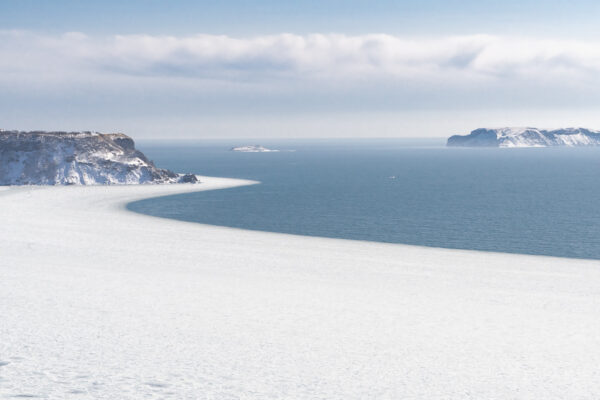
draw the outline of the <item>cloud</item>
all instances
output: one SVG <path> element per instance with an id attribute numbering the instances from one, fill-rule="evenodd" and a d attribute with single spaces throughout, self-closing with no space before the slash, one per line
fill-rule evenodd
<path id="1" fill-rule="evenodd" d="M 542 125 L 533 115 L 561 115 L 562 121 L 584 109 L 594 116 L 600 103 L 600 43 L 486 35 L 419 37 L 380 34 L 358 35 L 328 34 L 297 35 L 285 34 L 250 37 L 199 35 L 181 37 L 142 35 L 92 36 L 77 32 L 51 35 L 25 31 L 0 31 L 0 127 L 15 129 L 120 129 L 124 126 L 143 126 L 157 132 L 171 132 L 175 125 L 192 132 L 192 126 L 204 126 L 207 133 L 228 130 L 230 135 L 242 134 L 254 124 L 254 132 L 273 131 L 275 136 L 292 128 L 286 125 L 290 120 L 296 131 L 313 130 L 325 118 L 341 121 L 339 136 L 354 130 L 347 125 L 358 126 L 367 136 L 381 133 L 379 118 L 387 119 L 389 133 L 417 118 L 416 126 L 431 118 L 440 126 L 446 121 L 462 121 L 470 114 L 475 127 L 489 125 L 491 111 L 496 112 L 493 126 L 523 124 L 556 127 L 564 123 Z M 585 126 L 573 116 L 568 124 Z M 154 124 L 147 121 L 169 121 Z"/>
<path id="2" fill-rule="evenodd" d="M 592 42 L 550 40 L 482 35 L 447 37 L 401 37 L 383 34 L 353 36 L 338 34 L 319 34 L 303 35 L 283 34 L 243 38 L 212 35 L 199 35 L 183 37 L 139 35 L 121 35 L 106 37 L 92 37 L 79 33 L 48 36 L 28 32 L 0 31 L 0 73 L 4 76 L 40 76 L 46 79 L 96 75 L 115 75 L 223 80 L 329 80 L 347 82 L 358 80 L 412 80 L 435 81 L 452 80 L 465 81 L 522 79 L 543 81 L 558 78 L 567 78 L 582 81 L 595 78 L 600 71 L 600 44 Z"/>

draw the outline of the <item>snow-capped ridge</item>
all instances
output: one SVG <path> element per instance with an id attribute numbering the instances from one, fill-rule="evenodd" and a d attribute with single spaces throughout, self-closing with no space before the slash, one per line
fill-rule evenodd
<path id="1" fill-rule="evenodd" d="M 600 145 L 600 131 L 577 127 L 566 128 L 553 130 L 545 130 L 532 127 L 503 127 L 501 128 L 481 128 L 474 130 L 468 135 L 455 135 L 450 137 L 447 142 L 447 146 L 466 147 L 542 147 L 565 146 L 573 147 L 578 146 L 596 146 Z"/>
<path id="2" fill-rule="evenodd" d="M 168 170 L 158 168 L 141 152 L 136 149 L 133 139 L 122 133 L 103 134 L 98 132 L 84 131 L 80 132 L 12 131 L 0 130 L 0 185 L 69 185 L 124 184 L 198 182 L 197 176 L 190 174 L 178 174 Z"/>

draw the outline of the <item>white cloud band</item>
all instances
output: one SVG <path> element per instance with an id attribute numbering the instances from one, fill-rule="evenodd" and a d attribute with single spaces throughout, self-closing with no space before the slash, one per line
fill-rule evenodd
<path id="1" fill-rule="evenodd" d="M 595 79 L 600 71 L 600 44 L 595 42 L 546 40 L 478 35 L 455 37 L 415 38 L 376 34 L 353 36 L 337 34 L 320 34 L 304 35 L 283 34 L 245 38 L 234 38 L 226 36 L 198 35 L 185 37 L 134 35 L 97 38 L 78 33 L 49 36 L 17 31 L 0 32 L 0 74 L 6 77 L 40 74 L 47 79 L 51 77 L 70 77 L 85 74 L 159 76 L 226 80 L 237 79 L 327 79 L 344 80 L 381 79 L 475 80 L 482 79 L 505 80 L 525 79 L 544 80 L 562 77 L 584 82 L 589 79 Z"/>

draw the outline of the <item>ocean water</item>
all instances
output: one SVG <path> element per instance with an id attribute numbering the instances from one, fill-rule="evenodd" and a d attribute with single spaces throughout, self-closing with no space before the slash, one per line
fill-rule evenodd
<path id="1" fill-rule="evenodd" d="M 445 148 L 443 140 L 261 141 L 262 145 L 289 151 L 274 153 L 240 153 L 228 151 L 231 146 L 250 144 L 243 141 L 215 141 L 175 143 L 145 142 L 137 144 L 157 165 L 180 172 L 192 172 L 205 175 L 254 179 L 261 181 L 260 185 L 223 190 L 193 193 L 139 201 L 128 205 L 130 210 L 155 216 L 230 227 L 305 235 L 440 247 L 568 257 L 600 259 L 600 148 L 539 148 L 505 149 Z"/>

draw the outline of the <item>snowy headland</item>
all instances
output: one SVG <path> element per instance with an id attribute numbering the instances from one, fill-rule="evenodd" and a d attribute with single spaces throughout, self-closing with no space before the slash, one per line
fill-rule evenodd
<path id="1" fill-rule="evenodd" d="M 80 398 L 91 399 L 317 399 L 594 399 L 600 391 L 600 262 L 591 261 L 439 249 L 248 231 L 156 218 L 126 211 L 125 204 L 139 199 L 194 191 L 220 189 L 254 183 L 249 181 L 202 177 L 202 184 L 112 186 L 0 187 L 0 397 Z"/>
<path id="2" fill-rule="evenodd" d="M 447 142 L 447 146 L 460 147 L 544 147 L 565 146 L 569 147 L 582 146 L 596 146 L 600 145 L 600 131 L 581 128 L 572 128 L 549 130 L 551 131 L 528 127 L 518 128 L 507 127 L 491 129 L 481 128 L 473 131 L 467 135 L 455 135 L 450 137 Z"/>
<path id="3" fill-rule="evenodd" d="M 12 131 L 0 130 L 0 185 L 72 185 L 171 183 L 197 183 L 197 177 L 192 174 L 178 174 L 168 170 L 156 167 L 143 153 L 136 149 L 133 139 L 121 133 L 105 134 L 87 131 L 80 132 Z"/>

